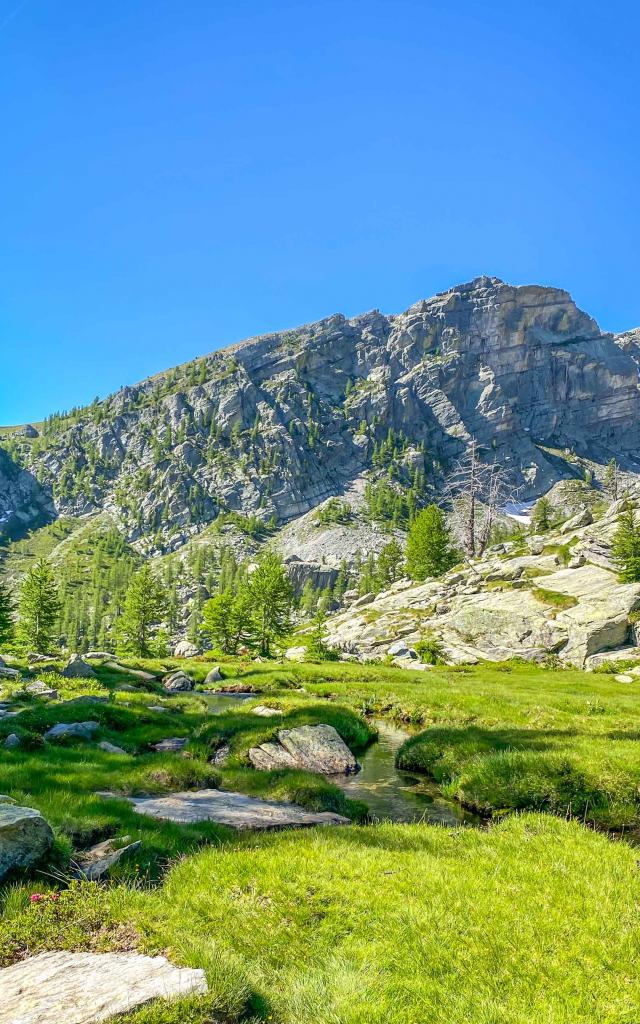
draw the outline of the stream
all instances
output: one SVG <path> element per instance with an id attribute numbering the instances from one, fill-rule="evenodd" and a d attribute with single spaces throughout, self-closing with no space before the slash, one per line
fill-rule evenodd
<path id="1" fill-rule="evenodd" d="M 354 776 L 331 776 L 331 781 L 342 789 L 347 797 L 366 802 L 373 820 L 389 820 L 400 823 L 425 822 L 453 826 L 482 823 L 478 816 L 466 811 L 455 802 L 444 798 L 435 784 L 421 775 L 396 769 L 395 756 L 398 750 L 411 735 L 410 731 L 384 719 L 377 719 L 378 740 L 357 756 L 362 770 Z M 221 714 L 245 700 L 254 699 L 259 695 L 254 693 L 219 693 L 205 696 L 211 714 Z"/>
<path id="2" fill-rule="evenodd" d="M 362 769 L 357 775 L 333 777 L 332 781 L 339 786 L 348 797 L 366 802 L 373 820 L 389 820 L 402 823 L 421 822 L 434 823 L 450 826 L 481 823 L 479 817 L 466 811 L 456 803 L 444 798 L 436 785 L 423 776 L 397 769 L 395 763 L 395 756 L 398 750 L 411 735 L 408 730 L 385 720 L 377 719 L 378 740 L 367 748 L 358 758 Z"/>

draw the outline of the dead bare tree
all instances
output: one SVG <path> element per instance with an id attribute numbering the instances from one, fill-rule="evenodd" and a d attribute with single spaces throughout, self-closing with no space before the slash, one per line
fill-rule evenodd
<path id="1" fill-rule="evenodd" d="M 454 533 L 467 556 L 473 558 L 481 555 L 489 543 L 493 526 L 500 509 L 515 498 L 518 489 L 511 484 L 508 471 L 495 462 L 483 462 L 481 456 L 481 448 L 476 439 L 472 438 L 465 453 L 453 468 L 443 492 L 451 507 L 451 523 Z"/>

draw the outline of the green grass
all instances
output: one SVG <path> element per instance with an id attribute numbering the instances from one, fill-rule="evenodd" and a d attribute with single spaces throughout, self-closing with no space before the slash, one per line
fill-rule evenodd
<path id="1" fill-rule="evenodd" d="M 209 995 L 171 1005 L 156 1003 L 126 1017 L 129 1024 L 199 1024 L 270 1021 L 280 1024 L 538 1024 L 635 1024 L 640 996 L 640 926 L 636 909 L 640 894 L 637 854 L 628 846 L 548 816 L 512 817 L 487 831 L 401 824 L 250 836 L 180 861 L 157 889 L 84 884 L 63 892 L 57 902 L 28 903 L 30 888 L 10 890 L 0 922 L 0 955 L 5 962 L 47 948 L 100 949 L 137 947 L 207 971 Z"/>
<path id="2" fill-rule="evenodd" d="M 272 739 L 279 728 L 324 722 L 332 723 L 355 750 L 364 747 L 374 733 L 354 712 L 288 689 L 280 692 L 276 703 L 284 710 L 281 719 L 262 719 L 251 714 L 251 709 L 260 699 L 214 717 L 197 693 L 167 697 L 157 683 L 140 684 L 137 693 L 115 691 L 119 682 L 133 683 L 133 677 L 98 667 L 99 681 L 69 680 L 50 672 L 37 674 L 68 700 L 79 696 L 110 696 L 107 704 L 83 700 L 62 708 L 59 702 L 45 702 L 38 698 L 20 699 L 18 717 L 0 720 L 0 744 L 11 731 L 20 735 L 23 747 L 3 754 L 0 766 L 0 790 L 21 804 L 38 808 L 52 824 L 58 838 L 57 858 L 108 837 L 127 835 L 143 842 L 133 865 L 123 862 L 113 871 L 127 875 L 135 868 L 143 875 L 157 877 L 169 860 L 205 842 L 219 842 L 230 835 L 229 829 L 209 823 L 181 826 L 138 815 L 126 800 L 96 796 L 98 791 L 110 791 L 121 797 L 159 793 L 202 787 L 220 787 L 277 799 L 292 800 L 312 810 L 333 810 L 359 821 L 366 817 L 366 807 L 349 799 L 329 780 L 304 772 L 257 773 L 248 767 L 248 747 Z M 64 740 L 43 744 L 42 735 L 53 723 L 95 720 L 100 726 L 92 740 Z M 189 736 L 189 743 L 182 754 L 161 754 L 151 750 L 151 745 L 169 736 Z M 209 761 L 220 742 L 230 742 L 233 748 L 228 768 L 217 769 Z M 120 756 L 100 751 L 96 743 L 105 739 L 127 751 Z M 271 674 L 270 686 L 291 685 L 290 676 L 283 672 Z M 189 670 L 202 679 L 209 666 L 205 663 Z M 160 704 L 170 709 L 166 712 L 150 711 L 148 705 Z"/>
<path id="3" fill-rule="evenodd" d="M 561 610 L 569 609 L 576 606 L 578 602 L 574 596 L 565 594 L 545 588 L 536 587 L 531 589 L 531 593 L 534 598 L 542 603 Z"/>

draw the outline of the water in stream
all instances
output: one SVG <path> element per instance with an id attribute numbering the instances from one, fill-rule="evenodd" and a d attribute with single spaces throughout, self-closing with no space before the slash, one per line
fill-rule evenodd
<path id="1" fill-rule="evenodd" d="M 368 805 L 371 816 L 375 819 L 407 823 L 421 821 L 451 826 L 466 824 L 479 824 L 479 818 L 467 812 L 456 803 L 443 798 L 436 786 L 423 776 L 398 770 L 395 765 L 395 755 L 400 747 L 410 735 L 409 731 L 382 719 L 376 723 L 379 739 L 358 757 L 362 768 L 357 775 L 336 777 L 332 779 L 350 798 L 364 801 Z"/>

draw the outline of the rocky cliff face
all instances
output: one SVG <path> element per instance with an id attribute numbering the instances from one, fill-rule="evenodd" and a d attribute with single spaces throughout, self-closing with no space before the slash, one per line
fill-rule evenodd
<path id="1" fill-rule="evenodd" d="M 449 467 L 473 436 L 483 445 L 487 458 L 499 459 L 524 486 L 523 497 L 542 493 L 566 472 L 566 467 L 542 448 L 568 449 L 602 464 L 615 455 L 631 472 L 640 467 L 640 397 L 637 368 L 629 342 L 606 334 L 561 290 L 536 286 L 512 287 L 493 278 L 481 278 L 416 304 L 402 314 L 388 316 L 375 311 L 350 319 L 339 315 L 293 330 L 249 340 L 125 389 L 85 409 L 51 419 L 40 437 L 13 440 L 0 464 L 0 509 L 10 510 L 9 522 L 34 521 L 46 513 L 76 515 L 102 510 L 112 514 L 128 538 L 144 551 L 174 549 L 226 510 L 284 523 L 305 513 L 330 496 L 345 492 L 370 469 L 374 448 L 392 431 L 407 438 L 396 475 L 398 486 L 417 469 L 426 473 L 426 490 L 437 491 Z"/>

